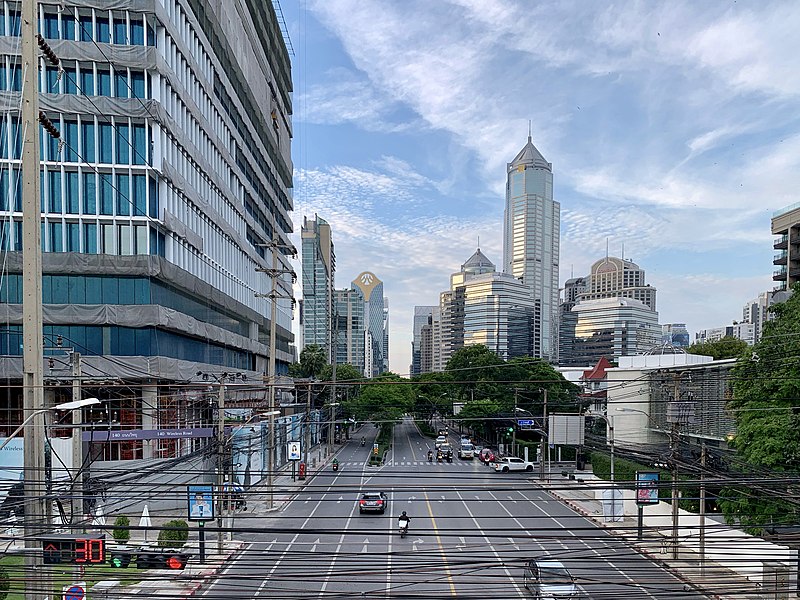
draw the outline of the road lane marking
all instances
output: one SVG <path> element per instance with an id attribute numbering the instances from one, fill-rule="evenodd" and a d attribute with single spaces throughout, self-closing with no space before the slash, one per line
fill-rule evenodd
<path id="1" fill-rule="evenodd" d="M 425 501 L 432 524 L 434 533 L 440 553 L 444 562 L 444 567 L 447 579 L 449 583 L 452 597 L 457 597 L 456 591 L 449 563 L 439 532 L 433 513 L 430 501 L 426 492 L 424 493 Z M 415 544 L 413 549 L 416 549 Z"/>

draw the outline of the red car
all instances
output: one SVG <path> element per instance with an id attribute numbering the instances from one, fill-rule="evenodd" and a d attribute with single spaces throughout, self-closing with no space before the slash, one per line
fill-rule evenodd
<path id="1" fill-rule="evenodd" d="M 481 461 L 485 463 L 489 463 L 495 460 L 496 456 L 493 450 L 487 448 L 483 448 L 480 452 L 478 457 Z"/>

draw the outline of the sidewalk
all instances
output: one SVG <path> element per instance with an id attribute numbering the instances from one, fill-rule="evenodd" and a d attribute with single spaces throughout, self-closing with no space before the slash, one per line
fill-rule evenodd
<path id="1" fill-rule="evenodd" d="M 626 515 L 622 522 L 606 521 L 603 515 L 603 505 L 595 497 L 594 489 L 575 480 L 568 479 L 556 473 L 551 473 L 551 479 L 544 483 L 536 480 L 548 493 L 580 514 L 624 539 L 635 550 L 647 558 L 664 567 L 686 584 L 686 590 L 693 589 L 716 600 L 759 600 L 782 597 L 774 592 L 768 593 L 760 585 L 741 574 L 708 559 L 701 565 L 700 556 L 691 549 L 679 548 L 676 559 L 667 538 L 645 529 L 641 540 L 637 539 L 637 518 Z M 580 478 L 580 472 L 575 472 L 576 477 Z"/>

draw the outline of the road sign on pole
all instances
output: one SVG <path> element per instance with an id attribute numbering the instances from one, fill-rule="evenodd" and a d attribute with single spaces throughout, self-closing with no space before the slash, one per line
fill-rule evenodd
<path id="1" fill-rule="evenodd" d="M 516 424 L 520 427 L 532 427 L 534 424 L 534 420 L 532 419 L 518 419 Z"/>
<path id="2" fill-rule="evenodd" d="M 63 591 L 64 591 L 63 600 L 85 600 L 86 596 L 85 590 L 86 586 L 86 582 L 78 582 L 68 586 L 64 586 Z"/>
<path id="3" fill-rule="evenodd" d="M 293 461 L 297 461 L 301 459 L 301 453 L 300 442 L 296 441 L 289 441 L 287 455 L 288 453 L 288 460 Z"/>

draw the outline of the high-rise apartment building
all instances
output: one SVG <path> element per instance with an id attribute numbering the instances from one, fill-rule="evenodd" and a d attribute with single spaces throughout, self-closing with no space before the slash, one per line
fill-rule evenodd
<path id="1" fill-rule="evenodd" d="M 620 258 L 606 256 L 593 264 L 587 279 L 587 289 L 578 295 L 578 300 L 590 300 L 615 297 L 632 298 L 641 301 L 653 310 L 657 310 L 656 305 L 656 289 L 645 283 L 645 271 L 632 261 Z"/>
<path id="2" fill-rule="evenodd" d="M 768 308 L 776 301 L 774 292 L 763 292 L 754 299 L 749 301 L 743 306 L 742 315 L 742 322 L 751 324 L 753 328 L 753 335 L 754 343 L 760 341 L 765 323 L 771 319 L 771 314 Z"/>
<path id="3" fill-rule="evenodd" d="M 413 376 L 426 372 L 422 370 L 421 363 L 421 356 L 424 346 L 421 336 L 423 327 L 431 324 L 434 310 L 439 307 L 433 306 L 415 306 L 413 315 L 412 348 L 412 362 L 410 366 L 410 375 Z M 430 348 L 426 350 L 430 355 Z"/>
<path id="4" fill-rule="evenodd" d="M 383 283 L 373 272 L 365 271 L 358 275 L 352 282 L 351 287 L 360 290 L 364 301 L 365 345 L 365 376 L 374 377 L 386 371 L 388 366 L 388 350 L 386 346 L 388 339 L 388 305 L 385 301 L 383 289 Z"/>
<path id="5" fill-rule="evenodd" d="M 74 0 L 39 4 L 40 32 L 59 56 L 61 70 L 42 60 L 39 72 L 40 107 L 62 135 L 60 142 L 41 130 L 41 215 L 45 346 L 55 346 L 56 339 L 82 355 L 83 373 L 132 384 L 83 390 L 85 395 L 100 397 L 117 422 L 102 427 L 149 430 L 173 426 L 207 427 L 209 414 L 205 397 L 186 391 L 185 383 L 197 374 L 241 373 L 261 378 L 268 371 L 271 301 L 278 304 L 275 342 L 277 373 L 286 372 L 293 357 L 290 246 L 292 199 L 291 139 L 292 91 L 290 60 L 272 3 L 247 1 L 160 0 L 156 2 L 107 2 Z M 5 271 L 0 281 L 4 334 L 0 339 L 2 370 L 14 385 L 21 385 L 22 301 L 22 197 L 20 184 L 20 4 L 5 1 L 0 8 L 0 84 L 5 108 L 0 124 L 0 241 Z M 192 449 L 197 440 L 137 440 L 105 441 L 90 450 L 91 456 L 109 460 L 167 457 Z M 9 387 L 0 416 L 4 423 L 20 409 L 21 393 Z M 270 299 L 272 279 L 258 270 L 272 269 L 271 244 L 277 251 L 276 299 Z M 177 380 L 183 387 L 178 395 L 168 385 Z"/>
<path id="6" fill-rule="evenodd" d="M 577 322 L 577 314 L 572 312 L 572 308 L 576 305 L 581 294 L 588 290 L 588 277 L 574 277 L 566 280 L 563 290 L 563 297 L 559 306 L 559 362 L 563 361 L 565 357 L 572 357 L 574 338 L 574 333 Z"/>
<path id="7" fill-rule="evenodd" d="M 533 355 L 555 363 L 558 359 L 558 326 L 560 227 L 560 203 L 553 201 L 553 183 L 552 164 L 546 161 L 533 144 L 529 134 L 527 143 L 507 167 L 506 197 L 504 216 L 504 272 L 520 280 L 532 289 L 532 296 L 536 304 L 534 322 Z"/>
<path id="8" fill-rule="evenodd" d="M 700 343 L 715 342 L 727 337 L 732 337 L 744 341 L 749 345 L 754 345 L 756 341 L 756 332 L 754 324 L 745 322 L 722 327 L 702 329 L 695 334 L 695 342 Z"/>
<path id="9" fill-rule="evenodd" d="M 350 364 L 365 374 L 365 343 L 367 336 L 365 322 L 365 304 L 363 294 L 359 288 L 353 289 L 340 289 L 334 291 L 334 316 L 333 327 L 336 364 Z"/>
<path id="10" fill-rule="evenodd" d="M 772 234 L 778 236 L 773 245 L 777 253 L 774 257 L 773 264 L 777 266 L 777 270 L 773 274 L 773 279 L 778 285 L 776 291 L 788 290 L 792 285 L 800 280 L 800 203 L 782 209 L 774 213 L 771 220 L 771 228 Z"/>
<path id="11" fill-rule="evenodd" d="M 332 357 L 331 335 L 333 319 L 333 293 L 335 281 L 335 255 L 331 227 L 325 220 L 316 215 L 314 219 L 305 219 L 301 230 L 302 250 L 302 288 L 303 300 L 301 312 L 302 347 L 315 344 L 324 348 L 330 361 Z"/>

